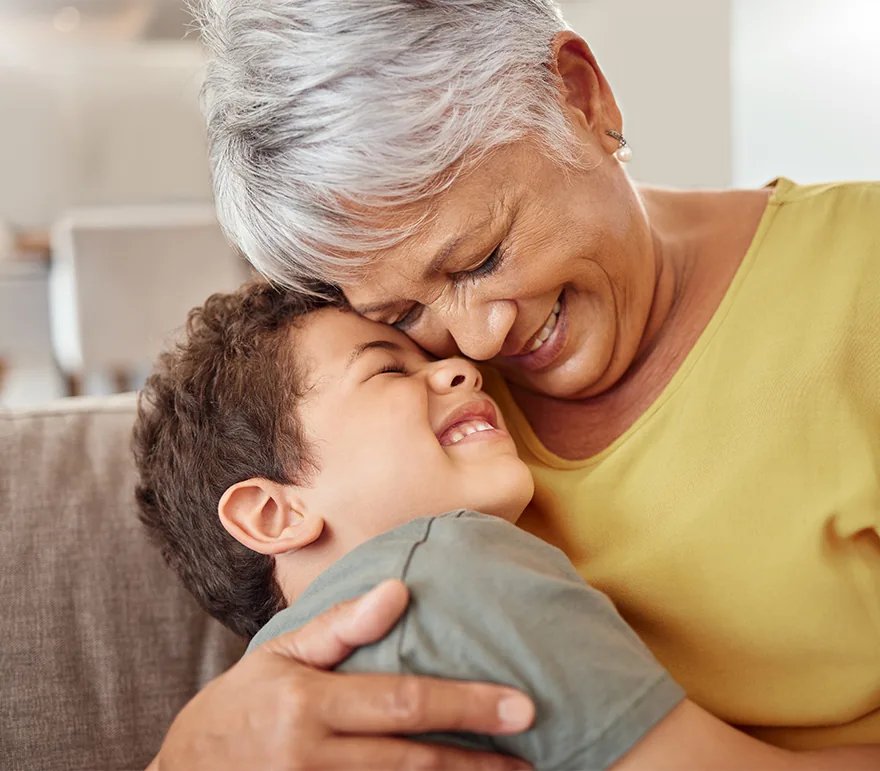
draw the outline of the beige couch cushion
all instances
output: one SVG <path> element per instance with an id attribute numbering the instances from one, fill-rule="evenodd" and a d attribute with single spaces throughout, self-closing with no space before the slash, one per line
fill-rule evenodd
<path id="1" fill-rule="evenodd" d="M 69 400 L 44 410 L 0 415 L 0 768 L 18 771 L 141 769 L 149 762 L 174 714 L 201 685 L 230 665 L 242 653 L 242 643 L 199 610 L 142 535 L 133 504 L 134 469 L 128 442 L 136 404 L 132 395 L 98 400 Z"/>

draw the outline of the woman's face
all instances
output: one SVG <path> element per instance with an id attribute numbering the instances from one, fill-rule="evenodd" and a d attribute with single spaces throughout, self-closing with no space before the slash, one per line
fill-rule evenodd
<path id="1" fill-rule="evenodd" d="M 503 148 L 440 195 L 402 216 L 427 216 L 415 236 L 377 256 L 364 279 L 343 289 L 354 307 L 369 318 L 398 326 L 419 344 L 439 357 L 457 353 L 496 365 L 509 380 L 542 394 L 569 399 L 595 395 L 609 388 L 624 374 L 638 351 L 653 297 L 656 270 L 651 237 L 641 205 L 632 185 L 611 152 L 585 127 L 579 131 L 584 153 L 582 168 L 564 171 L 532 143 L 523 142 Z"/>

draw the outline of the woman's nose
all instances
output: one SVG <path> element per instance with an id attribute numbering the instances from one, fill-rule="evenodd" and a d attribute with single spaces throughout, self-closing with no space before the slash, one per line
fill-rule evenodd
<path id="1" fill-rule="evenodd" d="M 456 308 L 443 315 L 444 325 L 454 340 L 458 349 L 464 356 L 477 361 L 487 361 L 499 355 L 516 318 L 516 304 L 511 301 L 495 301 L 478 308 Z"/>
<path id="2" fill-rule="evenodd" d="M 434 323 L 427 328 L 420 328 L 414 333 L 407 332 L 414 341 L 424 349 L 440 359 L 445 359 L 457 356 L 460 352 L 452 335 L 438 324 Z"/>
<path id="3" fill-rule="evenodd" d="M 432 390 L 438 393 L 448 393 L 454 390 L 466 390 L 478 391 L 482 389 L 482 376 L 478 369 L 469 361 L 459 358 L 443 359 L 434 363 L 429 378 Z"/>

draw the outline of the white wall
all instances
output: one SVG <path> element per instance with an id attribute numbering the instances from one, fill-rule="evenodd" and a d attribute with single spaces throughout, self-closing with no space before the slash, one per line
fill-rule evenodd
<path id="1" fill-rule="evenodd" d="M 198 93 L 203 74 L 203 55 L 196 41 L 147 42 L 138 44 L 56 45 L 11 39 L 8 30 L 0 29 L 0 220 L 19 227 L 46 228 L 69 207 L 111 204 L 157 204 L 181 201 L 206 201 L 212 199 L 204 127 L 198 104 Z"/>
<path id="2" fill-rule="evenodd" d="M 78 58 L 76 64 L 59 74 L 65 99 L 64 110 L 69 152 L 72 160 L 69 204 L 75 206 L 95 206 L 117 204 L 159 204 L 183 201 L 210 201 L 212 195 L 204 124 L 199 105 L 199 90 L 203 79 L 204 59 L 200 45 L 193 41 L 158 42 L 94 50 Z"/>
<path id="3" fill-rule="evenodd" d="M 590 44 L 613 88 L 624 114 L 624 132 L 635 154 L 629 170 L 636 180 L 660 184 L 703 187 L 728 186 L 732 181 L 732 161 L 730 71 L 730 0 L 573 0 L 559 2 L 567 21 Z"/>
<path id="4" fill-rule="evenodd" d="M 733 0 L 732 48 L 734 184 L 745 186 L 762 185 L 782 174 L 802 183 L 843 179 L 880 179 L 880 0 Z"/>
<path id="5" fill-rule="evenodd" d="M 20 62 L 0 61 L 0 221 L 31 227 L 48 223 L 64 198 L 67 185 L 67 162 L 60 127 L 62 121 L 60 96 L 53 82 L 37 69 Z"/>

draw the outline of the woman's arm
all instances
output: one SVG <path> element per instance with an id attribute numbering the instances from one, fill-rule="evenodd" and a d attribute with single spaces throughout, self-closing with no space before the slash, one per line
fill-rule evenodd
<path id="1" fill-rule="evenodd" d="M 386 582 L 360 599 L 338 605 L 299 630 L 267 642 L 207 686 L 185 706 L 172 725 L 160 751 L 146 771 L 220 771 L 340 768 L 381 769 L 485 769 L 503 771 L 528 768 L 522 761 L 497 755 L 471 753 L 438 745 L 416 743 L 389 735 L 447 731 L 492 734 L 516 733 L 527 729 L 535 716 L 531 701 L 517 692 L 503 687 L 388 675 L 351 675 L 323 671 L 345 659 L 355 648 L 380 640 L 393 626 L 407 605 L 408 595 L 402 582 Z"/>
<path id="2" fill-rule="evenodd" d="M 685 701 L 672 711 L 624 756 L 609 771 L 679 771 L 683 770 L 742 771 L 742 769 L 760 769 L 764 771 L 875 771 L 880 767 L 880 746 L 849 747 L 805 752 L 792 752 L 768 745 L 730 726 L 689 701 Z"/>

